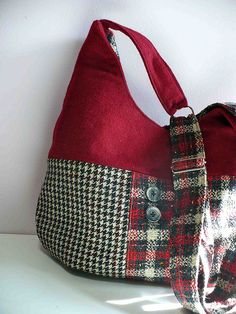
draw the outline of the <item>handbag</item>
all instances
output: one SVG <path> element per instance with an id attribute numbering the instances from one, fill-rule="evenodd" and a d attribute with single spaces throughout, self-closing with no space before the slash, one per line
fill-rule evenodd
<path id="1" fill-rule="evenodd" d="M 138 32 L 109 20 L 102 19 L 93 21 L 86 39 L 81 48 L 69 83 L 61 112 L 54 129 L 52 145 L 48 154 L 47 171 L 38 199 L 35 217 L 36 230 L 43 247 L 55 258 L 68 267 L 92 274 L 108 277 L 152 281 L 171 285 L 178 300 L 184 307 L 196 313 L 236 313 L 236 103 L 221 103 L 210 104 L 197 115 L 189 105 L 184 93 L 171 70 L 148 39 Z M 170 125 L 160 126 L 142 112 L 130 94 L 120 60 L 113 30 L 120 31 L 127 35 L 138 49 L 157 97 L 170 117 Z M 175 116 L 176 111 L 187 106 L 192 111 L 186 116 Z"/>

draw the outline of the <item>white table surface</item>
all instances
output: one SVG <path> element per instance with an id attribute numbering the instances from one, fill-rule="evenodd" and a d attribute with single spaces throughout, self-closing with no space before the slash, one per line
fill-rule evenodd
<path id="1" fill-rule="evenodd" d="M 169 287 L 157 285 L 137 283 L 132 283 L 125 281 L 104 280 L 89 277 L 77 272 L 75 273 L 67 270 L 47 254 L 40 244 L 37 236 L 25 235 L 12 235 L 0 234 L 0 314 L 69 314 L 88 314 L 97 313 L 101 314 L 130 313 L 163 313 L 167 314 L 184 313 L 191 313 L 181 309 L 181 307 L 175 298 L 172 291 Z"/>

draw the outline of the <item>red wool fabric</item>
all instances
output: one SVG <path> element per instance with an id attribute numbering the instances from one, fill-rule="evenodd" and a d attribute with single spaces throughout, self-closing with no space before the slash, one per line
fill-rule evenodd
<path id="1" fill-rule="evenodd" d="M 130 94 L 124 75 L 121 64 L 106 37 L 109 27 L 123 32 L 131 38 L 142 56 L 154 89 L 168 114 L 174 114 L 176 110 L 187 106 L 187 102 L 183 92 L 170 69 L 147 38 L 137 32 L 113 22 L 106 20 L 96 20 L 92 24 L 88 35 L 80 51 L 64 101 L 63 109 L 57 121 L 53 136 L 53 142 L 48 157 L 51 158 L 86 161 L 140 172 L 157 177 L 171 180 L 171 159 L 170 140 L 168 126 L 161 127 L 145 115 L 136 104 Z M 236 175 L 236 139 L 235 135 L 236 129 L 236 123 L 231 114 L 219 107 L 212 110 L 206 115 L 199 118 L 204 141 L 208 174 L 223 174 Z"/>

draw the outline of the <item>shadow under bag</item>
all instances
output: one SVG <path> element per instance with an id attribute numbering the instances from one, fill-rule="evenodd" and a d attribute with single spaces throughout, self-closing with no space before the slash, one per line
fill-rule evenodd
<path id="1" fill-rule="evenodd" d="M 64 101 L 62 110 L 54 129 L 53 140 L 48 156 L 48 168 L 38 201 L 35 218 L 38 236 L 44 248 L 65 265 L 71 268 L 98 275 L 117 278 L 137 279 L 171 284 L 176 297 L 184 307 L 197 313 L 236 313 L 236 105 L 232 103 L 214 103 L 195 115 L 174 75 L 148 39 L 136 31 L 108 20 L 94 20 L 80 51 Z M 170 125 L 160 126 L 144 114 L 137 105 L 130 94 L 120 60 L 114 35 L 111 29 L 118 30 L 130 37 L 141 55 L 153 87 L 163 107 L 170 116 Z M 192 111 L 187 117 L 174 115 L 177 110 L 188 106 Z"/>

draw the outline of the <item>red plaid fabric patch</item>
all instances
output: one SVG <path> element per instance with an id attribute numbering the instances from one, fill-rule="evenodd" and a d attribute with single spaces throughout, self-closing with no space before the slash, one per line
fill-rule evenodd
<path id="1" fill-rule="evenodd" d="M 153 281 L 165 283 L 169 283 L 170 279 L 169 267 L 170 247 L 170 230 L 169 226 L 173 211 L 173 207 L 174 195 L 172 182 L 168 183 L 164 181 L 161 181 L 154 177 L 135 172 L 133 172 L 132 181 L 131 198 L 128 236 L 127 263 L 126 277 Z M 161 213 L 161 219 L 157 222 L 150 222 L 147 217 L 147 209 L 152 206 L 157 207 Z M 147 189 L 150 187 L 156 187 L 159 192 L 159 198 L 156 202 L 150 201 L 147 197 Z"/>

